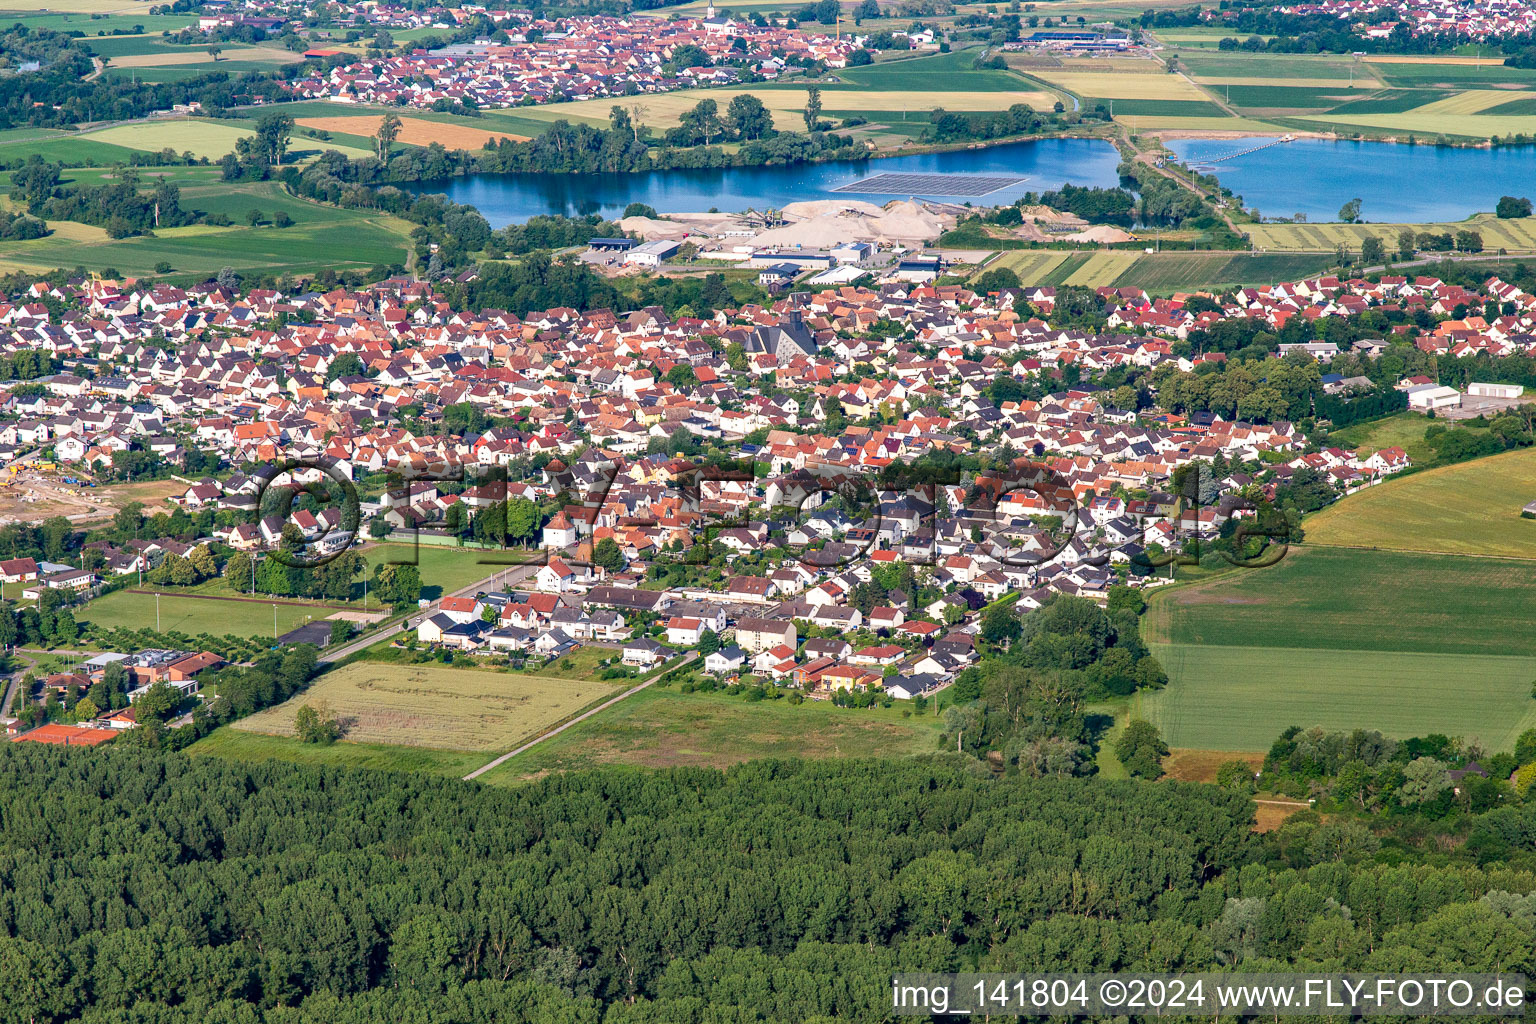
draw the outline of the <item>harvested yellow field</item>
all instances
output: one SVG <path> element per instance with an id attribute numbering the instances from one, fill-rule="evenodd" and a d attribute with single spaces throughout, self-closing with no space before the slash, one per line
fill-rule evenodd
<path id="1" fill-rule="evenodd" d="M 1042 251 L 1017 250 L 1003 254 L 984 269 L 1005 268 L 1013 270 L 1023 283 L 1033 284 L 1046 280 L 1051 273 L 1067 259 L 1067 253 L 1058 251 Z"/>
<path id="2" fill-rule="evenodd" d="M 110 57 L 109 68 L 138 68 L 163 67 L 198 64 L 210 64 L 209 70 L 217 70 L 216 65 L 230 60 L 268 62 L 279 64 L 297 62 L 303 59 L 301 55 L 287 50 L 271 47 L 226 47 L 221 50 L 219 61 L 215 61 L 205 50 L 173 53 L 163 52 L 116 56 Z"/>
<path id="3" fill-rule="evenodd" d="M 1394 55 L 1380 54 L 1361 57 L 1365 63 L 1392 64 L 1420 64 L 1476 66 L 1495 66 L 1502 62 L 1495 59 L 1475 57 L 1444 55 Z"/>
<path id="4" fill-rule="evenodd" d="M 1467 91 L 1411 109 L 1404 113 L 1415 116 L 1430 115 L 1470 115 L 1506 103 L 1534 97 L 1536 92 L 1489 89 L 1479 89 Z"/>
<path id="5" fill-rule="evenodd" d="M 104 228 L 72 221 L 50 220 L 48 226 L 51 232 L 50 237 L 55 239 L 96 244 L 108 244 L 111 240 Z"/>
<path id="6" fill-rule="evenodd" d="M 1111 284 L 1136 263 L 1141 254 L 1134 251 L 1101 251 L 1093 253 L 1085 264 L 1070 274 L 1065 281 L 1065 284 L 1088 287 L 1098 287 Z"/>
<path id="7" fill-rule="evenodd" d="M 1041 69 L 1032 72 L 1033 76 L 1083 97 L 1151 100 L 1208 101 L 1208 97 L 1182 76 L 1164 73 L 1091 72 L 1061 71 L 1053 69 Z"/>
<path id="8" fill-rule="evenodd" d="M 436 141 L 449 149 L 478 150 L 488 141 L 503 138 L 525 142 L 528 137 L 505 132 L 498 133 L 468 126 L 443 123 L 412 117 L 402 117 L 397 142 L 424 147 Z M 299 125 L 325 131 L 368 137 L 376 135 L 384 115 L 357 115 L 353 116 L 308 117 L 297 119 Z"/>
<path id="9" fill-rule="evenodd" d="M 288 736 L 294 734 L 294 720 L 299 707 L 324 702 L 343 725 L 346 740 L 458 750 L 503 750 L 618 691 L 608 683 L 475 669 L 458 669 L 440 665 L 404 665 L 357 662 L 322 675 L 305 691 L 276 706 L 239 721 L 235 727 L 243 731 Z"/>
<path id="10" fill-rule="evenodd" d="M 612 106 L 624 107 L 642 123 L 657 130 L 677 126 L 682 115 L 705 99 L 714 99 L 723 113 L 733 96 L 746 92 L 757 96 L 772 113 L 776 127 L 788 130 L 800 125 L 807 92 L 797 89 L 698 89 L 634 97 L 613 97 L 517 109 L 518 117 L 549 121 L 564 120 L 607 123 Z M 824 112 L 851 111 L 930 111 L 937 108 L 953 111 L 999 111 L 1021 102 L 1040 112 L 1051 110 L 1057 98 L 1042 90 L 956 92 L 894 91 L 824 88 L 821 95 Z"/>
<path id="11" fill-rule="evenodd" d="M 1531 131 L 1532 121 L 1529 116 L 1511 115 L 1473 115 L 1442 113 L 1422 113 L 1421 108 L 1401 113 L 1342 116 L 1317 116 L 1304 118 L 1322 127 L 1345 126 L 1384 130 L 1405 135 L 1412 134 L 1422 138 L 1441 134 L 1473 138 L 1487 138 Z M 1506 99 L 1517 94 L 1503 93 Z"/>
<path id="12" fill-rule="evenodd" d="M 1061 70 L 1066 71 L 1079 71 L 1093 73 L 1128 73 L 1132 74 L 1165 73 L 1163 65 L 1147 57 L 1065 57 L 1060 60 Z"/>

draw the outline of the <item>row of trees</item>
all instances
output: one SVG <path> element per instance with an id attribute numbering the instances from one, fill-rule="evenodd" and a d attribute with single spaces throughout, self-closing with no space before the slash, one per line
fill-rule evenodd
<path id="1" fill-rule="evenodd" d="M 349 599 L 355 581 L 367 571 L 366 559 L 356 551 L 348 550 L 311 567 L 305 564 L 311 557 L 298 554 L 298 546 L 285 537 L 283 544 L 284 557 L 259 557 L 246 552 L 233 552 L 224 564 L 223 575 L 232 589 L 240 593 L 257 593 L 270 596 L 319 599 L 340 601 Z"/>

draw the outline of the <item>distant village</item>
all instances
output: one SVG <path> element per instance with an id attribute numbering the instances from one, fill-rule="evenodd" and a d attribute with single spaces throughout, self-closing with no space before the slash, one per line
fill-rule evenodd
<path id="1" fill-rule="evenodd" d="M 1536 353 L 1536 298 L 1493 277 L 1475 291 L 1426 277 L 1322 278 L 1212 295 L 1154 299 L 1136 288 L 1098 288 L 1108 325 L 1102 333 L 1052 325 L 1059 291 L 1046 285 L 981 292 L 929 280 L 781 291 L 772 301 L 679 318 L 659 310 L 455 310 L 430 284 L 400 277 L 355 290 L 284 292 L 94 280 L 40 282 L 0 307 L 4 354 L 41 353 L 60 371 L 5 387 L 0 452 L 10 467 L 45 457 L 63 473 L 112 477 L 130 463 L 149 472 L 180 472 L 193 456 L 199 468 L 166 503 L 207 523 L 205 536 L 98 543 L 79 566 L 23 558 L 0 562 L 0 581 L 24 584 L 23 602 L 60 590 L 68 603 L 88 600 L 104 583 L 178 559 L 215 573 L 235 552 L 263 560 L 292 526 L 322 555 L 394 535 L 468 536 L 479 519 L 521 501 L 538 513 L 519 545 L 544 554 L 515 584 L 444 597 L 408 620 L 413 644 L 471 654 L 552 659 L 591 641 L 617 646 L 623 664 L 643 670 L 695 649 L 709 673 L 750 673 L 823 696 L 877 687 L 897 699 L 932 695 L 974 661 L 982 611 L 1003 598 L 1027 611 L 1062 593 L 1105 603 L 1113 586 L 1156 587 L 1167 575 L 1139 568 L 1147 554 L 1221 536 L 1301 473 L 1338 497 L 1410 467 L 1401 447 L 1360 454 L 1311 442 L 1295 424 L 1170 411 L 1128 389 L 1091 385 L 1117 369 L 1220 370 L 1224 353 L 1191 351 L 1186 339 L 1225 320 L 1256 319 L 1269 329 L 1380 310 L 1427 311 L 1431 327 L 1408 334 L 1417 350 L 1448 358 Z M 257 501 L 275 466 L 297 458 L 361 484 L 360 521 L 349 527 L 335 508 L 261 517 Z M 1450 418 L 1496 413 L 1521 398 L 1518 385 L 1474 384 L 1463 391 L 1417 375 L 1396 381 L 1406 406 Z M 893 469 L 965 459 L 997 476 L 1025 467 L 1048 475 L 1050 487 L 997 488 L 978 504 L 975 473 L 911 486 L 889 486 Z M 1342 353 L 1334 342 L 1285 343 L 1273 356 L 1294 366 L 1327 365 Z M 1193 505 L 1174 492 L 1181 467 L 1211 467 L 1210 491 Z M 194 679 L 217 655 L 179 649 L 162 676 Z M 1344 399 L 1373 390 L 1370 379 L 1323 373 L 1322 390 Z M 746 473 L 709 474 L 704 452 L 748 460 Z M 1374 360 L 1395 340 L 1396 326 L 1381 339 L 1354 342 L 1352 355 Z"/>
<path id="2" fill-rule="evenodd" d="M 1360 35 L 1368 38 L 1385 39 L 1390 37 L 1399 23 L 1406 25 L 1411 35 L 1440 34 L 1475 40 L 1484 40 L 1523 36 L 1529 38 L 1536 30 L 1536 5 L 1526 0 L 1485 0 L 1476 4 L 1459 3 L 1454 0 L 1320 0 L 1310 3 L 1292 4 L 1276 7 L 1277 12 L 1296 15 L 1327 14 L 1358 25 Z"/>
<path id="3" fill-rule="evenodd" d="M 862 42 L 853 35 L 823 35 L 758 24 L 724 15 L 663 21 L 631 17 L 587 16 L 557 19 L 538 19 L 496 11 L 508 42 L 477 41 L 430 52 L 418 50 L 404 56 L 358 61 L 314 72 L 290 85 L 294 98 L 429 108 L 441 103 L 502 108 L 606 97 L 633 96 L 708 85 L 727 85 L 743 80 L 744 71 L 753 80 L 774 80 L 795 64 L 820 63 L 833 68 L 843 67 Z M 675 58 L 688 56 L 696 62 L 673 67 Z"/>

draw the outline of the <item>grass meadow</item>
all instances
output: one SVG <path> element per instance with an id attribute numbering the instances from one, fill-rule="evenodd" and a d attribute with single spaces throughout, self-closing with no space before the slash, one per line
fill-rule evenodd
<path id="1" fill-rule="evenodd" d="M 498 752 L 619 691 L 608 682 L 429 664 L 400 665 L 362 661 L 349 663 L 318 677 L 306 690 L 285 702 L 234 723 L 238 731 L 284 736 L 293 735 L 294 717 L 300 705 L 324 702 L 345 725 L 345 742 L 463 751 Z"/>
<path id="2" fill-rule="evenodd" d="M 1434 462 L 1436 454 L 1425 441 L 1426 430 L 1434 422 L 1424 414 L 1406 411 L 1392 416 L 1360 423 L 1330 432 L 1329 439 L 1333 445 L 1347 449 L 1365 458 L 1386 447 L 1401 447 L 1406 451 L 1415 467 Z"/>
<path id="3" fill-rule="evenodd" d="M 830 702 L 808 701 L 794 707 L 783 701 L 749 703 L 742 697 L 700 693 L 686 694 L 653 686 L 548 740 L 481 777 L 488 784 L 513 784 L 548 772 L 615 764 L 649 767 L 696 766 L 724 767 L 750 759 L 770 757 L 895 757 L 936 751 L 939 722 L 933 714 L 902 717 L 903 708 L 858 710 L 833 707 Z"/>
<path id="4" fill-rule="evenodd" d="M 186 750 L 190 756 L 212 756 L 244 761 L 278 760 L 286 762 L 421 773 L 458 778 L 483 765 L 489 759 L 485 753 L 347 741 L 329 745 L 307 744 L 293 737 L 249 732 L 230 726 L 223 726 Z"/>

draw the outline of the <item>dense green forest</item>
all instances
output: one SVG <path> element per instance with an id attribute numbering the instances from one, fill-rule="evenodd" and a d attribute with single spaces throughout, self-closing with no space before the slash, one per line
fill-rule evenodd
<path id="1" fill-rule="evenodd" d="M 1530 971 L 1536 939 L 1536 804 L 1494 812 L 1516 841 L 1503 863 L 1477 864 L 1453 843 L 1358 842 L 1359 824 L 1306 821 L 1270 837 L 1253 833 L 1247 796 L 1212 786 L 992 776 L 979 762 L 948 756 L 908 762 L 757 762 L 729 770 L 591 770 L 505 790 L 407 775 L 186 758 L 133 745 L 84 752 L 22 744 L 0 750 L 0 1020 L 211 1024 L 494 1021 L 873 1021 L 887 1018 L 888 974 L 895 969 L 1196 969 L 1296 964 L 1404 971 L 1435 968 Z"/>

